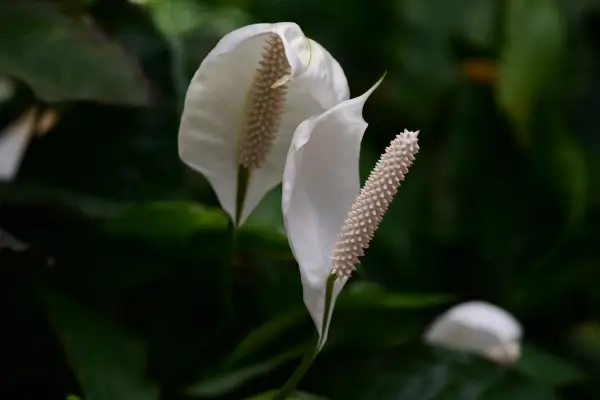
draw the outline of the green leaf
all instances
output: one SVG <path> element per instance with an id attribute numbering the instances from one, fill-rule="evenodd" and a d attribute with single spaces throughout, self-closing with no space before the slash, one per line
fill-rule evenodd
<path id="1" fill-rule="evenodd" d="M 463 36 L 472 44 L 480 48 L 488 49 L 492 47 L 496 38 L 496 26 L 498 2 L 491 0 L 479 0 L 481 1 L 471 2 L 461 16 L 463 21 L 460 27 Z"/>
<path id="2" fill-rule="evenodd" d="M 557 65 L 564 48 L 565 29 L 563 17 L 555 0 L 507 0 L 505 17 L 506 27 L 504 49 L 501 59 L 497 92 L 499 103 L 516 125 L 520 140 L 527 145 L 529 141 L 528 132 L 530 128 L 532 111 L 543 90 L 547 85 L 551 84 L 557 70 Z"/>
<path id="3" fill-rule="evenodd" d="M 600 323 L 592 321 L 581 324 L 576 327 L 571 334 L 569 342 L 574 351 L 583 358 L 596 364 L 600 364 Z"/>
<path id="4" fill-rule="evenodd" d="M 148 8 L 156 26 L 168 38 L 179 38 L 188 34 L 197 34 L 200 30 L 204 34 L 211 32 L 221 37 L 237 28 L 250 23 L 250 19 L 242 8 L 224 4 L 212 5 L 203 3 L 193 0 L 149 0 L 143 4 Z"/>
<path id="5" fill-rule="evenodd" d="M 386 291 L 381 285 L 369 282 L 356 282 L 349 286 L 343 291 L 342 291 L 336 304 L 336 308 L 347 308 L 351 309 L 362 308 L 399 309 L 416 309 L 441 305 L 453 301 L 454 297 L 446 294 L 417 294 L 395 293 Z"/>
<path id="6" fill-rule="evenodd" d="M 363 332 L 361 328 L 352 327 L 361 317 L 364 311 L 370 314 L 369 325 L 374 326 L 394 325 L 389 321 L 392 311 L 399 322 L 407 316 L 398 316 L 397 310 L 410 310 L 436 306 L 452 301 L 452 296 L 436 294 L 404 294 L 387 292 L 383 287 L 374 283 L 366 282 L 357 282 L 349 285 L 341 292 L 334 308 L 333 324 L 335 328 L 330 333 L 329 348 L 339 343 L 342 338 L 344 343 L 350 341 L 356 345 L 357 336 L 362 336 L 367 340 L 372 336 Z M 257 356 L 279 340 L 294 331 L 307 322 L 307 313 L 304 306 L 273 318 L 249 333 L 236 347 L 223 364 L 228 366 L 235 365 Z M 406 340 L 406 331 L 399 331 L 391 332 L 382 330 L 374 333 L 388 333 L 394 337 L 391 341 L 396 343 L 401 340 Z M 405 319 L 403 325 L 412 332 L 414 325 Z M 390 343 L 380 334 L 377 342 L 384 343 Z M 345 329 L 351 329 L 360 334 L 356 335 L 348 333 Z M 337 334 L 337 329 L 342 329 L 343 333 Z M 338 325 L 342 322 L 343 326 Z"/>
<path id="7" fill-rule="evenodd" d="M 240 342 L 229 356 L 224 360 L 224 365 L 229 366 L 235 365 L 258 355 L 278 339 L 288 333 L 294 328 L 304 321 L 305 321 L 306 311 L 303 309 L 290 312 L 272 319 L 261 325 L 250 333 Z"/>
<path id="8" fill-rule="evenodd" d="M 504 400 L 508 399 L 515 400 L 529 400 L 531 399 L 558 400 L 558 398 L 552 390 L 544 386 L 536 385 L 524 380 L 516 379 L 508 380 L 489 389 L 482 398 L 482 400 Z"/>
<path id="9" fill-rule="evenodd" d="M 150 0 L 143 5 L 148 8 L 156 26 L 166 37 L 176 37 L 189 32 L 200 26 L 205 22 L 204 16 L 205 12 L 204 7 L 200 2 L 189 0 Z"/>
<path id="10" fill-rule="evenodd" d="M 382 286 L 367 282 L 356 282 L 343 289 L 333 309 L 332 323 L 326 345 L 327 349 L 364 347 L 371 348 L 387 348 L 408 342 L 422 331 L 423 325 L 417 317 L 417 310 L 429 307 L 437 306 L 451 301 L 452 297 L 447 295 L 431 294 L 408 294 L 388 292 Z"/>
<path id="11" fill-rule="evenodd" d="M 276 232 L 281 235 L 286 235 L 281 208 L 282 188 L 280 186 L 268 192 L 248 218 L 246 224 L 250 226 L 260 226 L 267 227 L 271 230 Z"/>
<path id="12" fill-rule="evenodd" d="M 133 204 L 122 208 L 120 212 L 108 217 L 102 221 L 103 230 L 111 235 L 142 238 L 156 242 L 159 246 L 170 245 L 177 246 L 190 241 L 197 234 L 219 234 L 226 235 L 228 218 L 220 209 L 205 207 L 197 203 L 181 201 L 165 202 L 153 202 Z M 238 250 L 258 257 L 273 258 L 280 260 L 288 260 L 292 258 L 285 235 L 280 232 L 274 231 L 270 225 L 256 221 L 245 224 L 238 233 L 239 237 Z"/>
<path id="13" fill-rule="evenodd" d="M 70 202 L 74 199 L 57 198 L 56 202 L 18 198 L 3 202 L 0 208 L 0 223 L 16 237 L 42 251 L 47 256 L 57 260 L 60 280 L 71 287 L 75 288 L 88 298 L 107 298 L 127 290 L 143 289 L 145 285 L 154 283 L 169 286 L 164 279 L 175 279 L 181 285 L 173 291 L 182 291 L 181 286 L 193 283 L 197 285 L 195 298 L 210 302 L 216 288 L 211 283 L 228 246 L 224 228 L 218 233 L 200 225 L 186 238 L 184 229 L 178 229 L 176 222 L 185 223 L 186 219 L 171 221 L 161 220 L 160 215 L 145 214 L 146 224 L 135 225 L 137 216 L 129 217 L 135 206 L 123 206 L 118 203 L 89 202 L 81 200 L 87 206 L 77 207 Z M 153 228 L 153 218 L 167 224 L 163 233 Z"/>
<path id="14" fill-rule="evenodd" d="M 555 356 L 539 348 L 532 345 L 525 345 L 522 349 L 522 354 L 517 365 L 517 370 L 537 381 L 551 387 L 556 387 L 569 385 L 578 381 L 584 378 L 583 371 L 565 360 Z"/>
<path id="15" fill-rule="evenodd" d="M 294 391 L 288 398 L 288 400 L 327 400 L 327 398 L 311 394 L 306 392 L 300 391 Z M 277 390 L 273 390 L 248 398 L 245 400 L 272 400 L 278 392 Z"/>
<path id="16" fill-rule="evenodd" d="M 40 99 L 51 102 L 74 100 L 93 100 L 108 103 L 130 105 L 146 105 L 149 98 L 148 88 L 140 70 L 120 47 L 106 39 L 93 25 L 91 21 L 72 18 L 62 14 L 55 4 L 34 0 L 21 0 L 19 1 L 3 1 L 0 16 L 0 73 L 19 78 L 28 84 Z"/>
<path id="17" fill-rule="evenodd" d="M 146 365 L 144 347 L 140 341 L 117 327 L 105 318 L 85 308 L 74 299 L 56 290 L 50 289 L 42 292 L 42 298 L 47 314 L 63 344 L 67 358 L 85 393 L 85 400 L 159 400 L 159 389 L 144 376 Z"/>
<path id="18" fill-rule="evenodd" d="M 251 380 L 269 373 L 281 365 L 298 357 L 304 352 L 306 345 L 298 346 L 284 353 L 278 355 L 270 359 L 245 367 L 231 371 L 226 372 L 202 380 L 186 389 L 185 393 L 189 395 L 205 398 L 209 398 L 221 396 L 234 390 Z"/>
<path id="19" fill-rule="evenodd" d="M 456 400 L 483 400 L 500 399 L 523 400 L 555 400 L 554 394 L 546 387 L 525 379 L 513 372 L 480 358 L 414 343 L 379 353 L 355 351 L 339 354 L 334 358 L 321 358 L 314 365 L 302 389 L 319 393 L 333 399 L 356 400 L 411 400 L 415 399 Z"/>
<path id="20" fill-rule="evenodd" d="M 532 141 L 536 144 L 530 148 L 530 155 L 540 181 L 550 190 L 549 195 L 556 200 L 556 205 L 561 211 L 560 223 L 566 225 L 569 229 L 581 222 L 587 210 L 588 202 L 588 193 L 590 181 L 586 156 L 583 148 L 563 117 L 559 115 L 544 117 L 545 121 L 541 122 L 541 126 L 536 127 L 535 135 Z"/>
<path id="21" fill-rule="evenodd" d="M 114 235 L 143 237 L 153 240 L 159 240 L 168 237 L 170 241 L 181 241 L 186 240 L 197 231 L 225 231 L 227 223 L 227 217 L 218 209 L 207 208 L 195 203 L 179 202 L 152 202 L 148 203 L 135 204 L 125 208 L 119 213 L 112 217 L 107 218 L 102 224 L 105 231 Z"/>
<path id="22" fill-rule="evenodd" d="M 559 191 L 564 199 L 568 224 L 579 222 L 586 212 L 588 189 L 588 173 L 586 164 L 586 160 L 583 150 L 570 130 L 563 124 L 555 124 L 556 134 L 552 144 L 552 151 L 548 160 L 552 163 L 553 168 L 548 168 L 547 173 L 555 172 L 555 181 Z"/>
<path id="23" fill-rule="evenodd" d="M 390 99 L 388 101 L 395 110 L 399 108 L 411 116 L 411 120 L 419 124 L 421 129 L 433 119 L 437 108 L 442 100 L 443 93 L 459 83 L 460 69 L 447 43 L 460 27 L 465 14 L 473 5 L 468 0 L 456 0 L 451 2 L 446 0 L 405 0 L 393 2 L 397 6 L 401 19 L 397 24 L 403 28 L 390 31 L 385 53 L 392 54 L 395 70 L 386 80 L 386 85 L 381 86 L 382 94 Z"/>

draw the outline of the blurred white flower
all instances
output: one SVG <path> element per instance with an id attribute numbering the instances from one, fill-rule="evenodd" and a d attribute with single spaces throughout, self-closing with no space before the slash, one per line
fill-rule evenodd
<path id="1" fill-rule="evenodd" d="M 30 141 L 34 133 L 35 129 L 37 111 L 35 107 L 31 107 L 22 115 L 10 124 L 0 132 L 0 181 L 12 181 L 18 172 L 23 157 Z"/>
<path id="2" fill-rule="evenodd" d="M 297 129 L 289 152 L 283 179 L 283 215 L 290 246 L 299 265 L 302 280 L 304 301 L 320 336 L 318 347 L 319 351 L 326 340 L 335 300 L 367 247 L 384 213 L 418 150 L 417 133 L 406 131 L 397 136 L 387 149 L 361 191 L 359 180 L 359 155 L 362 138 L 368 124 L 362 119 L 362 109 L 367 99 L 380 82 L 361 96 L 344 102 L 318 116 L 305 121 Z"/>
<path id="3" fill-rule="evenodd" d="M 36 135 L 40 136 L 47 133 L 56 125 L 60 118 L 58 112 L 52 109 L 46 109 L 42 112 L 39 112 L 37 107 L 32 106 L 17 119 L 12 122 L 0 132 L 0 181 L 12 181 L 18 172 L 22 159 L 33 136 Z"/>
<path id="4" fill-rule="evenodd" d="M 460 304 L 452 308 L 437 318 L 428 329 L 425 334 L 425 341 L 430 344 L 448 348 L 477 354 L 502 364 L 514 364 L 521 355 L 521 346 L 522 328 L 519 322 L 508 312 L 488 302 L 474 301 Z"/>
<path id="5" fill-rule="evenodd" d="M 206 57 L 195 74 L 188 89 L 179 132 L 179 153 L 182 160 L 193 169 L 203 174 L 211 184 L 223 208 L 239 226 L 243 223 L 267 192 L 281 183 L 286 156 L 295 130 L 300 123 L 309 117 L 317 115 L 347 99 L 349 95 L 347 80 L 340 65 L 324 48 L 314 41 L 305 37 L 299 26 L 293 23 L 247 25 L 226 35 Z"/>

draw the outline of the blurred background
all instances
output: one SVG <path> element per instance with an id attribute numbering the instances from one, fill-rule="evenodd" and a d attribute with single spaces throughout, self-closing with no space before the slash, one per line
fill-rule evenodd
<path id="1" fill-rule="evenodd" d="M 220 316 L 219 274 L 230 262 L 227 220 L 206 180 L 179 161 L 176 140 L 182 104 L 189 81 L 203 58 L 224 34 L 255 22 L 293 21 L 330 51 L 345 70 L 353 97 L 363 93 L 387 71 L 386 79 L 365 105 L 365 118 L 370 124 L 362 144 L 361 165 L 363 180 L 388 142 L 402 129 L 420 130 L 421 152 L 351 283 L 345 288 L 336 307 L 328 343 L 299 387 L 298 399 L 362 400 L 493 399 L 600 399 L 600 63 L 600 1 L 594 0 L 111 0 L 0 0 L 0 327 L 0 398 L 14 399 L 154 400 L 271 398 L 265 393 L 281 386 L 295 368 L 314 328 L 302 301 L 299 274 L 282 227 L 279 189 L 268 195 L 242 231 L 233 271 L 237 320 L 227 325 Z M 475 299 L 490 301 L 512 312 L 524 325 L 523 355 L 515 367 L 505 368 L 473 356 L 423 346 L 422 333 L 434 317 L 456 303 Z"/>

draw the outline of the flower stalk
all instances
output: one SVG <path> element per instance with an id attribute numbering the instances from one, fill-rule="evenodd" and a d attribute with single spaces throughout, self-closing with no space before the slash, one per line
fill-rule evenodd
<path id="1" fill-rule="evenodd" d="M 225 322 L 230 322 L 234 321 L 236 317 L 234 300 L 233 281 L 233 271 L 235 267 L 236 258 L 237 236 L 237 224 L 229 219 L 228 226 L 228 231 L 230 239 L 229 258 L 228 262 L 219 268 L 221 274 L 220 279 L 221 287 L 220 293 L 222 297 L 223 314 L 224 316 Z"/>
<path id="2" fill-rule="evenodd" d="M 317 355 L 317 350 L 319 339 L 319 335 L 315 334 L 308 347 L 306 352 L 299 365 L 293 373 L 273 399 L 274 400 L 284 400 L 295 390 L 298 384 L 308 371 Z"/>
<path id="3" fill-rule="evenodd" d="M 314 119 L 300 125 L 295 135 L 286 166 L 284 185 L 283 211 L 290 244 L 300 267 L 305 304 L 316 326 L 319 337 L 314 348 L 309 349 L 302 362 L 275 398 L 279 400 L 286 398 L 306 373 L 315 357 L 325 344 L 336 298 L 368 247 L 385 213 L 403 181 L 419 150 L 418 141 L 418 132 L 404 131 L 397 135 L 381 156 L 362 189 L 359 188 L 358 169 L 358 155 L 360 148 L 360 140 L 367 126 L 360 116 L 364 102 L 374 88 L 363 96 L 350 100 Z M 320 233 L 315 240 L 315 232 Z"/>
<path id="4" fill-rule="evenodd" d="M 306 374 L 310 368 L 322 345 L 323 334 L 315 334 L 314 337 L 309 346 L 299 365 L 274 398 L 273 400 L 284 400 L 295 390 L 298 384 Z M 326 289 L 326 299 L 328 299 L 324 316 L 323 326 L 325 326 L 326 322 L 331 311 L 331 307 L 330 307 L 334 284 L 338 277 L 334 274 L 330 274 L 327 280 Z"/>

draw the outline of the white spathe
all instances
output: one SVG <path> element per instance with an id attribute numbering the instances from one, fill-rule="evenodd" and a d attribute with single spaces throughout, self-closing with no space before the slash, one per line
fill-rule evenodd
<path id="1" fill-rule="evenodd" d="M 479 301 L 473 301 L 460 304 L 452 308 L 437 318 L 425 332 L 425 341 L 430 344 L 448 348 L 477 354 L 502 364 L 511 364 L 516 362 L 520 356 L 521 350 L 522 327 L 515 317 L 504 310 L 490 303 Z"/>
<path id="2" fill-rule="evenodd" d="M 37 109 L 33 107 L 28 110 L 16 120 L 10 123 L 0 134 L 0 181 L 12 181 L 18 172 L 23 157 L 34 133 Z"/>
<path id="3" fill-rule="evenodd" d="M 320 336 L 319 350 L 325 343 L 335 301 L 348 278 L 335 280 L 329 314 L 325 320 L 326 282 L 332 271 L 331 258 L 334 246 L 348 212 L 360 190 L 359 169 L 359 156 L 362 138 L 368 125 L 362 117 L 363 106 L 368 98 L 381 82 L 381 80 L 361 96 L 345 101 L 319 115 L 302 122 L 296 130 L 289 151 L 283 177 L 283 186 L 282 207 L 285 226 L 292 251 L 299 265 L 303 289 L 303 299 Z"/>
<path id="4" fill-rule="evenodd" d="M 282 122 L 276 139 L 264 166 L 251 170 L 246 196 L 239 223 L 243 223 L 264 196 L 281 182 L 287 153 L 295 130 L 301 122 L 310 117 L 315 116 L 349 98 L 348 84 L 342 68 L 329 52 L 313 40 L 306 38 L 297 23 L 256 24 L 243 27 L 226 35 L 206 57 L 194 75 L 187 92 L 179 133 L 179 155 L 188 166 L 204 175 L 212 186 L 222 206 L 231 218 L 235 220 L 238 165 L 237 161 L 238 143 L 244 128 L 247 96 L 268 35 L 274 33 L 282 39 L 287 59 L 291 68 L 290 78 L 285 79 L 288 87 Z"/>

